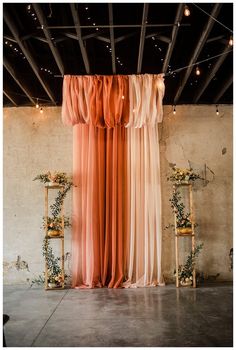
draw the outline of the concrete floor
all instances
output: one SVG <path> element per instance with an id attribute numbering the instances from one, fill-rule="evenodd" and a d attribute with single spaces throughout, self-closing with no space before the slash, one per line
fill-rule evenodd
<path id="1" fill-rule="evenodd" d="M 10 319 L 4 328 L 7 346 L 12 347 L 112 347 L 120 346 L 125 347 L 179 347 L 196 347 L 233 346 L 233 289 L 232 284 L 202 286 L 196 289 L 184 288 L 176 289 L 173 284 L 164 287 L 132 289 L 108 289 L 45 291 L 41 287 L 13 286 L 4 286 L 4 313 L 9 315 Z"/>

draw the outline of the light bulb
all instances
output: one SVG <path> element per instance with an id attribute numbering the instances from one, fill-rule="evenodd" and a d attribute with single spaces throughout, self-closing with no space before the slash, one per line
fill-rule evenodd
<path id="1" fill-rule="evenodd" d="M 216 105 L 216 115 L 219 115 L 218 105 L 217 107 Z"/>
<path id="2" fill-rule="evenodd" d="M 39 104 L 37 103 L 35 107 L 38 109 L 39 108 Z"/>
<path id="3" fill-rule="evenodd" d="M 40 111 L 41 115 L 43 112 L 43 108 L 41 106 Z"/>
<path id="4" fill-rule="evenodd" d="M 233 46 L 233 37 L 231 36 L 230 35 L 229 46 Z"/>
<path id="5" fill-rule="evenodd" d="M 125 98 L 123 94 L 122 97 L 123 100 Z"/>
<path id="6" fill-rule="evenodd" d="M 197 65 L 196 70 L 196 75 L 198 75 L 198 77 L 201 73 L 199 67 Z"/>
<path id="7" fill-rule="evenodd" d="M 173 113 L 175 116 L 176 112 L 176 109 L 174 105 L 173 109 Z"/>
<path id="8" fill-rule="evenodd" d="M 186 5 L 185 4 L 184 10 L 184 14 L 186 17 L 190 16 L 190 10 L 188 6 Z"/>

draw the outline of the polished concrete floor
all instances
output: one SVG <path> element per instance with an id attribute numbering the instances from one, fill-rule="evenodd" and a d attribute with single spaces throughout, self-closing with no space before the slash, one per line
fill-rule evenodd
<path id="1" fill-rule="evenodd" d="M 176 289 L 174 285 L 168 285 L 163 287 L 132 289 L 107 289 L 44 291 L 41 287 L 13 286 L 4 286 L 3 300 L 4 304 L 3 312 L 9 315 L 10 319 L 4 328 L 7 346 L 12 347 L 139 347 L 221 347 L 232 346 L 233 342 L 232 338 L 233 308 L 233 288 L 231 284 L 203 285 L 197 289 L 185 288 Z"/>

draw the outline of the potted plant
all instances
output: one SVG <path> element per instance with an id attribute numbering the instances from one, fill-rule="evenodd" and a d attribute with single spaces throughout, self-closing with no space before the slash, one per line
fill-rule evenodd
<path id="1" fill-rule="evenodd" d="M 48 236 L 52 237 L 56 236 L 60 236 L 64 233 L 62 232 L 63 228 L 62 222 L 64 219 L 64 226 L 65 228 L 71 226 L 69 219 L 70 218 L 65 216 L 63 217 L 46 217 L 42 218 L 44 219 L 43 225 L 44 229 L 47 229 Z"/>

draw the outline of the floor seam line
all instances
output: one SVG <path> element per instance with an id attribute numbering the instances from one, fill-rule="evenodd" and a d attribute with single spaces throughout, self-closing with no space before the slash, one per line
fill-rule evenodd
<path id="1" fill-rule="evenodd" d="M 69 290 L 69 288 L 64 295 L 62 297 L 55 307 L 54 309 L 44 324 L 35 338 L 31 344 L 30 347 L 32 347 L 40 335 L 47 324 L 48 322 L 51 318 L 57 309 L 58 307 L 61 303 L 65 296 L 68 294 Z"/>

